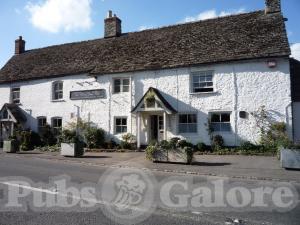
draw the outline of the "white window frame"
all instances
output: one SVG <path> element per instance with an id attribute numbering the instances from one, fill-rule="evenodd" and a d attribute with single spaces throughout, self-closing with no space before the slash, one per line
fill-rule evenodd
<path id="1" fill-rule="evenodd" d="M 128 117 L 124 116 L 117 116 L 119 117 L 115 117 L 114 120 L 114 128 L 115 134 L 124 134 L 128 132 Z M 117 120 L 120 119 L 121 119 L 121 125 L 117 125 Z M 122 132 L 118 132 L 117 129 L 118 126 L 121 127 Z M 124 120 L 126 120 L 126 125 L 123 125 L 122 120 L 126 119 Z M 124 133 L 123 128 L 126 127 L 126 131 Z"/>
<path id="2" fill-rule="evenodd" d="M 12 87 L 11 90 L 11 103 L 18 104 L 20 104 L 21 103 L 20 99 L 21 95 L 21 88 L 19 87 Z M 17 93 L 18 93 L 19 97 L 18 95 L 18 98 L 14 98 L 14 94 Z M 18 89 L 18 91 L 14 90 L 17 89 Z"/>
<path id="3" fill-rule="evenodd" d="M 196 112 L 186 112 L 178 114 L 178 133 L 181 134 L 197 134 L 198 132 L 198 113 Z M 181 123 L 180 120 L 180 116 L 187 116 L 187 117 L 190 115 L 194 115 L 196 119 L 196 123 L 188 123 L 190 122 L 185 123 Z M 180 126 L 181 125 L 187 125 L 185 126 L 191 125 L 195 125 L 196 127 L 196 131 L 191 131 L 191 129 L 187 129 L 189 130 L 186 132 L 181 131 Z M 187 119 L 188 122 L 188 117 Z"/>
<path id="4" fill-rule="evenodd" d="M 214 93 L 215 91 L 214 71 L 212 70 L 206 70 L 204 71 L 194 71 L 190 73 L 190 93 L 195 94 L 201 94 L 210 93 Z M 200 87 L 202 83 L 212 83 L 212 85 L 210 86 L 206 86 Z M 201 91 L 195 91 L 196 88 L 203 89 L 211 89 L 213 90 Z M 200 82 L 195 82 L 194 77 L 198 77 L 199 81 Z M 211 80 L 207 80 L 208 75 L 212 77 Z M 197 84 L 195 83 L 199 84 L 199 86 L 195 88 L 194 84 Z M 203 80 L 204 79 L 205 80 L 201 81 L 201 76 Z"/>
<path id="5" fill-rule="evenodd" d="M 220 129 L 218 130 L 213 130 L 214 133 L 231 133 L 232 131 L 232 127 L 231 123 L 232 119 L 232 112 L 224 111 L 217 111 L 215 112 L 210 112 L 209 114 L 209 118 L 211 127 L 213 127 L 214 124 L 220 126 Z M 228 122 L 222 122 L 222 114 L 228 114 L 229 116 L 230 121 Z M 218 122 L 212 122 L 212 116 L 215 114 L 220 116 L 220 121 Z M 222 124 L 226 124 L 230 126 L 230 130 L 225 130 L 221 128 Z"/>
<path id="6" fill-rule="evenodd" d="M 59 101 L 63 100 L 64 95 L 63 91 L 64 87 L 63 81 L 56 81 L 52 83 L 52 101 Z M 55 90 L 55 88 L 57 84 L 62 84 L 62 89 Z M 55 98 L 56 93 L 61 93 L 61 97 L 56 98 L 56 96 Z"/>
<path id="7" fill-rule="evenodd" d="M 114 94 L 125 93 L 129 93 L 130 91 L 131 85 L 131 81 L 130 77 L 119 77 L 117 78 L 113 78 L 113 92 Z M 115 89 L 116 87 L 115 82 L 116 80 L 120 80 L 120 91 L 117 92 Z M 129 84 L 128 82 L 128 85 L 124 85 L 124 80 L 128 80 Z M 124 87 L 128 87 L 128 91 L 124 91 Z"/>

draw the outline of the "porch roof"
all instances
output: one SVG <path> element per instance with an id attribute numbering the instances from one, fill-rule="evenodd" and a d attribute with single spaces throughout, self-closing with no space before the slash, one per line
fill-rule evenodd
<path id="1" fill-rule="evenodd" d="M 2 112 L 6 109 L 14 118 L 16 122 L 20 122 L 22 123 L 27 121 L 27 118 L 26 117 L 19 106 L 15 104 L 11 104 L 7 103 L 5 104 L 4 104 L 0 111 L 0 114 L 2 114 Z"/>
<path id="2" fill-rule="evenodd" d="M 138 103 L 131 112 L 133 113 L 137 112 L 137 111 L 139 107 L 144 101 L 145 98 L 149 92 L 154 92 L 154 93 L 157 97 L 162 103 L 165 108 L 172 113 L 177 113 L 177 112 L 163 96 L 159 90 L 155 88 L 151 87 L 148 90 L 140 100 Z"/>

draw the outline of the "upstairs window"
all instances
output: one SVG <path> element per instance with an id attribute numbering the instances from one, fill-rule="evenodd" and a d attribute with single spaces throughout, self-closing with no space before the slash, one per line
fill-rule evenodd
<path id="1" fill-rule="evenodd" d="M 62 128 L 62 118 L 58 117 L 54 117 L 53 119 L 52 117 L 51 124 L 54 135 L 58 136 L 59 135 L 61 134 Z"/>
<path id="2" fill-rule="evenodd" d="M 231 114 L 229 113 L 211 113 L 211 126 L 214 132 L 230 132 L 231 130 L 231 125 L 230 118 Z"/>
<path id="3" fill-rule="evenodd" d="M 182 114 L 180 115 L 179 116 L 179 133 L 197 133 L 197 114 Z"/>
<path id="4" fill-rule="evenodd" d="M 12 103 L 19 104 L 20 104 L 20 87 L 14 87 L 16 88 L 12 88 L 11 91 L 11 99 Z"/>
<path id="5" fill-rule="evenodd" d="M 39 117 L 37 118 L 38 122 L 38 132 L 41 133 L 43 132 L 47 124 L 47 118 L 45 117 Z"/>
<path id="6" fill-rule="evenodd" d="M 130 79 L 128 78 L 118 78 L 113 80 L 114 84 L 114 93 L 116 93 L 129 92 L 130 88 Z"/>
<path id="7" fill-rule="evenodd" d="M 125 117 L 118 117 L 120 118 L 115 118 L 115 133 L 118 134 L 123 133 L 127 133 L 127 118 Z"/>
<path id="8" fill-rule="evenodd" d="M 57 81 L 53 83 L 52 86 L 52 100 L 62 100 L 63 98 L 63 82 L 61 81 Z"/>
<path id="9" fill-rule="evenodd" d="M 214 91 L 213 82 L 213 71 L 202 71 L 200 72 L 196 72 L 192 73 L 192 85 L 191 83 L 193 93 L 201 93 L 212 92 Z"/>

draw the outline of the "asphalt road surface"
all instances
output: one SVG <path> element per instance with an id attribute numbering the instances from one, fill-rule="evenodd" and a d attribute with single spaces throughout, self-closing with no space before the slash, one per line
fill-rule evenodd
<path id="1" fill-rule="evenodd" d="M 290 225 L 300 225 L 300 204 L 296 205 L 293 209 L 286 212 L 270 211 L 268 212 L 262 211 L 255 207 L 250 210 L 247 207 L 239 211 L 229 209 L 217 211 L 210 209 L 194 211 L 188 210 L 179 212 L 174 210 L 159 207 L 144 221 L 140 224 L 151 224 L 155 225 L 164 224 L 173 224 L 171 225 L 182 224 L 186 225 L 193 224 L 208 224 L 223 224 L 228 225 L 232 224 L 259 225 L 263 224 Z M 34 158 L 16 157 L 14 155 L 0 154 L 0 178 L 2 183 L 0 186 L 0 201 L 3 205 L 5 193 L 3 189 L 8 188 L 10 184 L 2 184 L 6 182 L 10 180 L 6 177 L 23 177 L 31 180 L 36 183 L 39 182 L 48 183 L 50 177 L 64 175 L 68 175 L 73 183 L 81 184 L 88 182 L 96 184 L 101 176 L 107 171 L 107 167 L 98 167 L 75 163 L 59 161 L 42 160 Z M 0 225 L 12 225 L 16 224 L 25 225 L 47 225 L 53 224 L 57 225 L 64 224 L 76 225 L 91 224 L 119 224 L 114 220 L 112 220 L 105 216 L 101 207 L 88 212 L 78 210 L 73 212 L 62 209 L 58 210 L 54 209 L 50 209 L 39 211 L 35 211 L 29 207 L 24 213 L 13 209 L 5 212 L 0 210 Z M 230 180 L 230 182 L 236 182 L 249 189 L 266 185 L 275 187 L 279 186 L 277 182 L 249 180 Z M 172 176 L 178 176 L 178 179 L 187 179 L 192 178 L 197 182 L 206 182 L 207 177 L 170 174 L 171 173 L 153 173 L 156 180 L 161 181 Z M 292 187 L 295 187 L 296 192 L 300 193 L 300 185 L 294 183 Z M 32 186 L 31 192 L 39 192 L 39 190 Z M 179 191 L 174 188 L 173 192 Z M 159 192 L 154 192 L 157 196 Z"/>

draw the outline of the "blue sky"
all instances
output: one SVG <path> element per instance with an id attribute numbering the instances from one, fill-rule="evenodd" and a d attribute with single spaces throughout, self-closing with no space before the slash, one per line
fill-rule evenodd
<path id="1" fill-rule="evenodd" d="M 134 31 L 149 28 L 175 24 L 180 22 L 197 20 L 236 13 L 253 11 L 265 8 L 264 0 L 189 0 L 32 0 L 28 1 L 24 0 L 12 0 L 8 1 L 1 1 L 0 6 L 0 26 L 1 30 L 0 41 L 0 67 L 2 67 L 5 63 L 14 53 L 14 40 L 21 34 L 26 41 L 26 49 L 30 49 L 65 43 L 99 38 L 103 37 L 103 33 L 104 25 L 103 21 L 109 9 L 113 10 L 123 21 L 123 32 Z M 282 0 L 282 4 L 284 16 L 288 18 L 287 29 L 294 56 L 300 58 L 300 33 L 299 24 L 300 0 Z"/>

